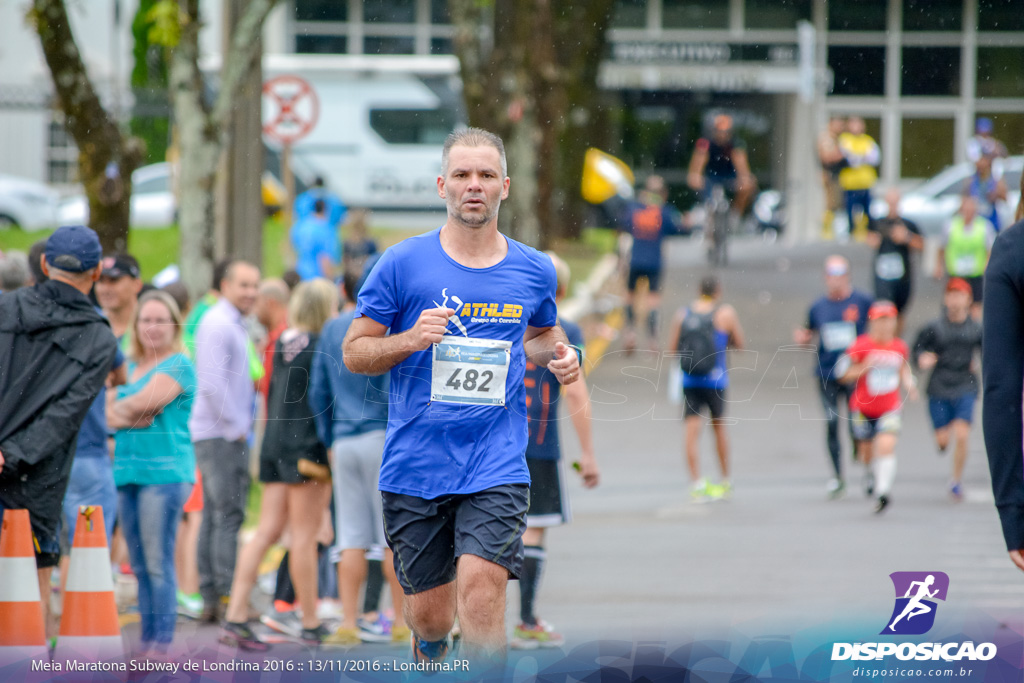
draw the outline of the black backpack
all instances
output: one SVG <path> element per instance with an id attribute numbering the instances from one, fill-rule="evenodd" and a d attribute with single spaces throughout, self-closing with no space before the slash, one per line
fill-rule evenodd
<path id="1" fill-rule="evenodd" d="M 707 313 L 699 315 L 689 308 L 682 322 L 677 349 L 680 356 L 680 365 L 683 372 L 689 375 L 707 375 L 715 368 L 717 357 L 717 350 L 715 342 L 715 329 L 712 322 L 718 307 Z"/>

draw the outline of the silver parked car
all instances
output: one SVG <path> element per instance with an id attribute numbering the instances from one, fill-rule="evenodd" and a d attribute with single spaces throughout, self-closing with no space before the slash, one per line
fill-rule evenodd
<path id="1" fill-rule="evenodd" d="M 131 226 L 139 228 L 164 228 L 176 222 L 176 203 L 171 184 L 171 166 L 167 163 L 158 163 L 139 168 L 132 173 Z M 60 219 L 62 224 L 87 224 L 89 216 L 88 203 L 83 195 L 79 194 L 66 199 L 60 205 Z"/>
<path id="2" fill-rule="evenodd" d="M 59 193 L 46 185 L 33 180 L 6 175 L 0 175 L 0 231 L 12 228 L 20 228 L 27 231 L 40 230 L 57 227 L 58 221 Z"/>
<path id="3" fill-rule="evenodd" d="M 903 217 L 916 223 L 924 235 L 935 237 L 943 235 L 950 219 L 959 209 L 962 194 L 975 169 L 972 163 L 964 162 L 947 168 L 915 188 L 904 193 L 900 203 L 900 213 Z M 1011 225 L 1020 194 L 1021 173 L 1024 168 L 1024 156 L 1016 156 L 997 161 L 1002 167 L 1002 178 L 1007 185 L 1008 193 L 1007 201 L 998 205 L 1001 227 Z M 873 200 L 870 211 L 874 217 L 883 217 L 889 211 L 885 201 L 880 197 Z"/>

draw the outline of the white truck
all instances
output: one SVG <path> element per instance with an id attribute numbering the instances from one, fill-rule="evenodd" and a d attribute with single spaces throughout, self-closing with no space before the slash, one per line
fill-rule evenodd
<path id="1" fill-rule="evenodd" d="M 291 147 L 293 168 L 305 183 L 311 182 L 313 174 L 322 176 L 329 187 L 339 195 L 347 206 L 382 210 L 444 210 L 436 191 L 436 178 L 440 172 L 441 149 L 446 136 L 464 119 L 458 61 L 454 56 L 397 56 L 266 54 L 263 59 L 264 83 L 278 76 L 298 76 L 311 85 L 319 103 L 319 117 L 313 129 Z M 282 145 L 265 135 L 266 146 L 278 151 Z M 264 122 L 272 116 L 264 99 Z"/>

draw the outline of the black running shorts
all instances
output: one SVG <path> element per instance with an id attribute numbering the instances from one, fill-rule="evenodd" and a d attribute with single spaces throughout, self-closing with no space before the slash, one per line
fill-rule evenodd
<path id="1" fill-rule="evenodd" d="M 724 415 L 724 398 L 722 392 L 713 388 L 691 387 L 683 389 L 684 405 L 684 417 L 699 416 L 705 406 L 712 419 L 718 419 Z"/>
<path id="2" fill-rule="evenodd" d="M 519 579 L 524 557 L 522 535 L 525 528 L 530 493 L 527 484 L 509 484 L 495 487 L 476 493 L 445 496 L 429 500 L 409 495 L 381 492 L 386 541 L 393 552 L 396 574 L 406 594 L 415 594 L 450 583 L 456 579 L 456 560 L 464 554 L 474 555 L 504 567 L 512 578 Z"/>

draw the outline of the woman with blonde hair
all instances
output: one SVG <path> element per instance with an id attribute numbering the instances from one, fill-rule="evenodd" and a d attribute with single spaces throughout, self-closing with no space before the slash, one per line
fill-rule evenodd
<path id="1" fill-rule="evenodd" d="M 127 383 L 108 395 L 107 414 L 108 428 L 116 430 L 113 474 L 118 489 L 120 518 L 133 570 L 138 580 L 138 599 L 141 622 L 141 653 L 164 657 L 174 635 L 176 616 L 176 580 L 174 553 L 180 512 L 194 481 L 196 462 L 187 424 L 196 388 L 195 368 L 183 352 L 181 315 L 172 296 L 156 289 L 141 296 L 129 327 L 131 335 Z"/>
<path id="2" fill-rule="evenodd" d="M 289 569 L 302 615 L 302 642 L 317 646 L 328 633 L 318 619 L 316 609 L 318 593 L 317 534 L 331 495 L 330 480 L 322 475 L 328 462 L 326 447 L 318 439 L 312 414 L 306 401 L 312 359 L 322 327 L 338 310 L 338 297 L 335 285 L 324 279 L 314 279 L 298 285 L 289 304 L 289 327 L 281 335 L 274 348 L 275 357 L 268 390 L 267 423 L 260 454 L 260 480 L 264 483 L 258 527 L 252 539 L 241 549 L 236 566 L 221 642 L 251 651 L 265 651 L 269 646 L 258 638 L 247 622 L 248 597 L 257 578 L 258 566 L 268 549 L 279 539 L 286 528 L 289 534 Z"/>

